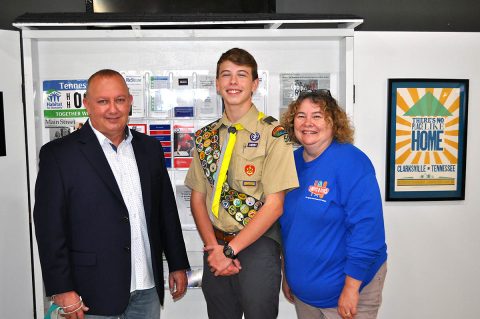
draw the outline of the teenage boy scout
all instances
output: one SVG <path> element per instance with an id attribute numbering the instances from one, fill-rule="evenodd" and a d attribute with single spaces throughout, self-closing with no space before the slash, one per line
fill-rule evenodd
<path id="1" fill-rule="evenodd" d="M 202 287 L 207 304 L 209 319 L 240 319 L 244 313 L 246 319 L 268 319 L 277 317 L 281 274 L 279 235 L 277 220 L 282 213 L 285 191 L 298 186 L 292 148 L 285 131 L 274 118 L 264 115 L 252 103 L 252 96 L 258 85 L 257 65 L 255 59 L 245 50 L 234 48 L 222 54 L 217 64 L 216 87 L 224 102 L 225 110 L 222 118 L 196 131 L 194 159 L 187 174 L 185 183 L 191 190 L 191 210 L 205 247 L 204 269 Z"/>

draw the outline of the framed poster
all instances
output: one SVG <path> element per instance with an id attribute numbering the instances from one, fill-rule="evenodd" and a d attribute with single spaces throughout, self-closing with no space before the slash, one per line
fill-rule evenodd
<path id="1" fill-rule="evenodd" d="M 387 144 L 386 201 L 423 200 L 463 200 L 465 193 L 466 149 L 467 128 L 468 80 L 442 79 L 389 79 L 388 123 Z"/>

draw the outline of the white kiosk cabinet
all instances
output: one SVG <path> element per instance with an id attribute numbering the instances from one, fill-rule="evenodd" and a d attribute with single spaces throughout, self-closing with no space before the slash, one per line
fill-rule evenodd
<path id="1" fill-rule="evenodd" d="M 353 115 L 353 44 L 354 28 L 364 21 L 358 17 L 309 15 L 299 17 L 294 15 L 238 16 L 234 19 L 215 18 L 208 22 L 208 17 L 189 18 L 186 22 L 177 17 L 169 17 L 153 21 L 111 22 L 119 20 L 101 21 L 59 22 L 63 19 L 45 20 L 44 16 L 31 15 L 17 21 L 13 24 L 22 30 L 25 88 L 26 117 L 31 195 L 33 197 L 37 169 L 39 148 L 52 137 L 45 134 L 45 81 L 86 79 L 97 70 L 107 68 L 143 75 L 155 74 L 167 71 L 180 72 L 204 71 L 211 75 L 215 74 L 216 63 L 222 52 L 234 47 L 240 47 L 252 53 L 265 77 L 263 102 L 265 113 L 278 118 L 287 89 L 285 77 L 327 74 L 329 89 L 349 114 Z M 207 318 L 205 303 L 200 289 L 191 288 L 181 301 L 173 303 L 167 294 L 162 318 Z M 35 238 L 33 244 L 36 311 L 38 319 L 43 317 L 45 301 L 41 272 Z M 184 234 L 192 266 L 201 263 L 201 242 L 195 230 L 184 229 Z M 279 319 L 294 317 L 294 308 L 281 296 Z M 192 120 L 196 125 L 207 120 L 199 116 L 178 118 L 170 114 L 160 120 L 173 124 L 177 121 Z M 174 187 L 180 183 L 187 168 L 169 168 Z M 138 120 L 148 123 L 159 119 L 147 112 Z M 149 109 L 150 93 L 146 88 L 143 93 L 145 110 Z"/>

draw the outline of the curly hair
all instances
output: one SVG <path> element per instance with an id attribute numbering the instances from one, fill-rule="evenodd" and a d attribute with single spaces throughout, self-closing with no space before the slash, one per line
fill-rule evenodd
<path id="1" fill-rule="evenodd" d="M 354 130 L 346 113 L 338 104 L 336 100 L 331 95 L 329 90 L 317 90 L 313 91 L 309 91 L 301 92 L 298 97 L 297 100 L 290 103 L 286 112 L 282 116 L 281 122 L 288 134 L 291 140 L 292 141 L 297 144 L 301 144 L 296 137 L 294 131 L 294 120 L 298 109 L 304 100 L 310 99 L 314 104 L 318 105 L 324 114 L 326 121 L 332 125 L 333 138 L 340 143 L 347 143 L 352 144 L 354 140 Z"/>

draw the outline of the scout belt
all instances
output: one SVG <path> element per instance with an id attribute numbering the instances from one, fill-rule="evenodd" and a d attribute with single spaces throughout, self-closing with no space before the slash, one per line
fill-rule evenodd
<path id="1" fill-rule="evenodd" d="M 202 168 L 208 181 L 212 187 L 215 185 L 215 174 L 218 168 L 218 162 L 221 155 L 221 151 L 219 139 L 219 131 L 214 128 L 219 120 L 214 122 L 195 132 L 195 140 L 196 148 Z M 220 201 L 223 208 L 239 223 L 243 226 L 247 225 L 249 221 L 253 218 L 263 204 L 264 203 L 254 197 L 231 188 L 227 181 L 222 185 L 222 191 L 220 197 Z"/>

